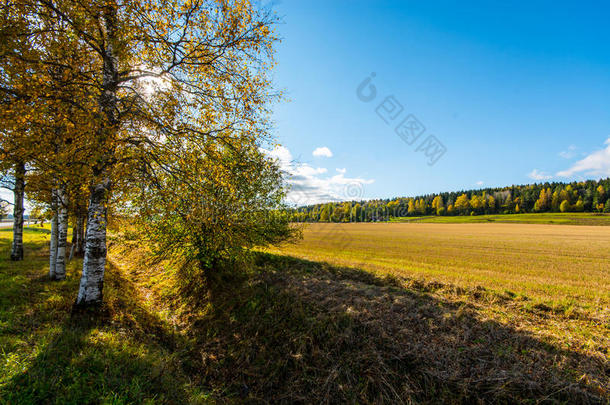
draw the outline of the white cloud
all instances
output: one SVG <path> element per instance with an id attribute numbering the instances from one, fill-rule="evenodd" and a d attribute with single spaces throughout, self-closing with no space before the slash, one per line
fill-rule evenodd
<path id="1" fill-rule="evenodd" d="M 481 181 L 477 181 L 476 184 L 476 185 L 481 186 L 485 183 L 484 182 L 480 180 Z"/>
<path id="2" fill-rule="evenodd" d="M 4 188 L 0 188 L 0 199 L 8 201 L 8 202 L 13 203 L 13 192 L 9 190 Z"/>
<path id="3" fill-rule="evenodd" d="M 576 154 L 575 152 L 577 148 L 574 145 L 570 145 L 567 149 L 566 151 L 561 151 L 558 155 L 563 158 L 565 159 L 569 159 L 573 158 Z"/>
<path id="4" fill-rule="evenodd" d="M 603 177 L 610 176 L 610 137 L 605 142 L 606 148 L 593 152 L 581 160 L 572 165 L 572 167 L 557 173 L 557 176 L 564 177 L 570 177 L 580 173 L 588 176 Z"/>
<path id="5" fill-rule="evenodd" d="M 287 203 L 298 206 L 335 201 L 352 200 L 364 200 L 364 186 L 375 181 L 358 177 L 346 177 L 347 169 L 343 168 L 336 169 L 337 174 L 332 175 L 326 174 L 328 170 L 322 167 L 314 167 L 307 163 L 301 163 L 294 161 L 292 155 L 288 149 L 282 146 L 277 146 L 272 150 L 262 150 L 269 155 L 277 160 L 281 168 L 286 174 L 286 180 L 289 186 L 287 198 Z"/>
<path id="6" fill-rule="evenodd" d="M 282 167 L 286 166 L 291 164 L 293 158 L 289 150 L 285 147 L 279 145 L 270 150 L 261 149 L 273 158 L 277 159 Z"/>
<path id="7" fill-rule="evenodd" d="M 308 176 L 314 176 L 320 174 L 326 173 L 328 169 L 324 168 L 315 168 L 307 164 L 299 164 L 294 166 L 294 168 L 292 172 L 293 175 Z"/>
<path id="8" fill-rule="evenodd" d="M 528 175 L 531 179 L 539 181 L 544 180 L 548 180 L 552 178 L 553 176 L 545 172 L 540 171 L 537 169 L 533 169 Z"/>
<path id="9" fill-rule="evenodd" d="M 13 212 L 13 208 L 14 196 L 12 191 L 8 189 L 4 188 L 0 188 L 0 199 L 1 199 L 9 203 L 7 207 L 8 213 L 11 216 Z M 28 215 L 32 208 L 32 204 L 26 198 L 24 201 L 24 214 Z M 6 206 L 6 203 L 2 204 Z"/>
<path id="10" fill-rule="evenodd" d="M 325 157 L 329 158 L 333 156 L 333 155 L 330 149 L 329 148 L 324 146 L 325 147 L 319 147 L 314 150 L 312 154 L 313 154 L 314 157 Z"/>

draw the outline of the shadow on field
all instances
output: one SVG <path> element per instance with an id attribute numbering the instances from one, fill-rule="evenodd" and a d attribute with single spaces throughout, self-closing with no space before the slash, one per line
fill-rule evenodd
<path id="1" fill-rule="evenodd" d="M 197 382 L 213 393 L 216 398 L 238 398 L 255 402 L 354 403 L 446 402 L 450 403 L 536 401 L 553 402 L 600 403 L 608 398 L 600 385 L 608 382 L 608 366 L 598 359 L 559 349 L 524 333 L 493 321 L 481 319 L 475 308 L 464 303 L 447 302 L 421 291 L 402 288 L 396 280 L 379 278 L 366 271 L 343 268 L 281 256 L 258 254 L 256 260 L 257 270 L 246 283 L 216 293 L 204 313 L 193 317 L 191 332 L 197 342 L 189 356 L 201 362 L 190 372 L 200 377 Z"/>
<path id="2" fill-rule="evenodd" d="M 26 228 L 23 229 L 33 233 L 47 234 L 49 235 L 51 234 L 51 230 L 47 228 L 46 228 L 30 226 Z"/>
<path id="3" fill-rule="evenodd" d="M 186 382 L 176 356 L 172 355 L 179 337 L 155 315 L 151 313 L 142 305 L 144 301 L 130 281 L 125 279 L 110 263 L 107 272 L 105 290 L 106 302 L 102 308 L 70 313 L 78 284 L 78 277 L 69 276 L 67 281 L 53 282 L 44 276 L 31 277 L 19 284 L 19 288 L 32 291 L 32 295 L 11 295 L 13 317 L 10 322 L 10 329 L 4 328 L 0 331 L 5 353 L 22 354 L 25 344 L 41 348 L 30 352 L 36 357 L 23 363 L 26 367 L 18 367 L 9 379 L 2 378 L 0 386 L 0 403 L 140 403 L 150 400 L 166 403 L 186 403 L 188 398 L 185 388 Z M 2 296 L 7 292 L 2 285 Z"/>
<path id="4" fill-rule="evenodd" d="M 134 274 L 127 274 L 110 263 L 106 275 L 105 304 L 99 312 L 70 313 L 78 285 L 77 262 L 63 282 L 47 281 L 46 243 L 28 244 L 25 262 L 11 263 L 6 254 L 0 258 L 0 367 L 0 403 L 205 403 L 216 402 L 265 403 L 474 403 L 552 402 L 597 403 L 608 402 L 609 366 L 603 360 L 554 347 L 524 332 L 484 318 L 475 306 L 466 302 L 445 300 L 429 293 L 425 285 L 405 288 L 398 279 L 378 277 L 368 272 L 275 255 L 257 254 L 248 273 L 236 272 L 224 279 L 203 307 L 183 310 L 184 333 L 178 333 L 147 305 L 150 268 L 134 266 L 144 283 L 134 283 Z M 0 238 L 0 254 L 8 253 L 6 238 Z"/>
<path id="5" fill-rule="evenodd" d="M 50 229 L 33 225 L 27 225 L 29 226 L 24 226 L 24 232 L 49 234 L 51 233 Z M 6 234 L 5 236 L 8 238 L 12 238 L 13 229 L 11 228 L 0 228 L 0 234 Z M 10 239 L 8 242 L 10 243 Z"/>

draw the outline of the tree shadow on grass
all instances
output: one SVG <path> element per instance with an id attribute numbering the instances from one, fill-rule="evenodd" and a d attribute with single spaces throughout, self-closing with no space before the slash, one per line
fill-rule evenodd
<path id="1" fill-rule="evenodd" d="M 51 233 L 50 229 L 42 227 L 35 226 L 31 225 L 33 226 L 24 226 L 24 233 L 29 232 L 36 233 L 49 234 Z M 8 234 L 12 235 L 14 229 L 10 228 L 0 228 L 0 234 Z"/>
<path id="2" fill-rule="evenodd" d="M 24 370 L 14 373 L 10 379 L 4 381 L 0 389 L 0 403 L 139 403 L 149 400 L 166 403 L 184 403 L 188 401 L 187 388 L 188 382 L 182 371 L 178 357 L 174 352 L 179 338 L 168 325 L 145 307 L 143 299 L 130 281 L 126 279 L 110 264 L 107 270 L 104 307 L 70 313 L 78 281 L 75 277 L 72 281 L 58 283 L 46 282 L 53 293 L 35 303 L 34 307 L 20 314 L 21 330 L 3 331 L 1 339 L 12 342 L 13 353 L 19 354 L 24 352 L 23 344 L 31 346 L 29 352 L 33 359 L 21 358 Z M 32 283 L 39 282 L 32 278 Z"/>
<path id="3" fill-rule="evenodd" d="M 198 360 L 197 369 L 198 383 L 214 393 L 216 398 L 260 402 L 343 403 L 402 403 L 543 402 L 601 403 L 608 400 L 608 365 L 601 359 L 558 348 L 527 333 L 485 318 L 471 304 L 447 301 L 415 288 L 406 289 L 394 279 L 384 279 L 365 271 L 269 254 L 258 254 L 256 260 L 257 269 L 247 282 L 215 292 L 205 311 L 193 315 L 191 333 L 197 341 L 189 356 Z"/>
<path id="4" fill-rule="evenodd" d="M 37 226 L 32 225 L 24 227 L 24 232 L 28 232 L 40 234 L 51 234 L 51 230 L 48 228 Z"/>
<path id="5" fill-rule="evenodd" d="M 229 279 L 211 295 L 206 307 L 190 311 L 188 336 L 179 335 L 145 304 L 145 299 L 134 285 L 110 264 L 106 275 L 105 306 L 98 312 L 70 313 L 79 278 L 71 274 L 66 282 L 52 283 L 39 276 L 21 277 L 9 299 L 13 302 L 10 316 L 1 318 L 0 331 L 5 377 L 0 377 L 0 403 L 138 403 L 146 401 L 176 403 L 212 401 L 270 403 L 388 403 L 556 402 L 597 403 L 608 402 L 608 362 L 554 346 L 524 332 L 485 318 L 472 304 L 445 300 L 428 293 L 426 286 L 404 288 L 398 280 L 378 277 L 368 272 L 280 256 L 258 254 L 252 272 Z M 29 296 L 18 291 L 33 291 Z"/>
<path id="6" fill-rule="evenodd" d="M 6 251 L 6 255 L 10 254 L 10 250 L 12 243 L 13 233 L 12 228 L 0 228 L 0 252 Z M 25 252 L 27 254 L 29 249 L 36 251 L 41 250 L 49 242 L 42 240 L 37 242 L 26 241 Z M 46 234 L 50 234 L 50 230 L 46 229 L 28 229 L 24 229 L 24 237 L 27 237 L 27 233 Z"/>

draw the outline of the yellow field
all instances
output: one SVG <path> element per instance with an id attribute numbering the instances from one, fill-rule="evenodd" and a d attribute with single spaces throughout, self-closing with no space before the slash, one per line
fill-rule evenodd
<path id="1" fill-rule="evenodd" d="M 293 245 L 283 245 L 278 252 L 311 260 L 391 274 L 470 287 L 481 286 L 503 293 L 507 292 L 526 296 L 536 301 L 574 305 L 598 312 L 606 312 L 610 305 L 610 227 L 513 224 L 455 224 L 387 223 L 323 224 L 306 224 L 303 240 Z"/>
<path id="2" fill-rule="evenodd" d="M 86 403 L 171 403 L 256 402 L 355 403 L 609 403 L 610 323 L 604 267 L 608 262 L 608 233 L 602 229 L 512 225 L 357 224 L 333 225 L 310 225 L 301 244 L 284 248 L 296 254 L 370 269 L 362 271 L 274 254 L 254 254 L 247 271 L 227 272 L 206 299 L 204 307 L 179 306 L 175 288 L 167 278 L 170 270 L 149 255 L 150 247 L 133 234 L 111 233 L 103 306 L 98 313 L 71 311 L 79 282 L 82 258 L 69 263 L 66 281 L 56 282 L 47 279 L 49 229 L 25 228 L 26 261 L 9 262 L 10 229 L 0 231 L 0 404 L 12 403 Z M 508 284 L 545 299 L 560 297 L 565 302 L 551 307 L 501 289 Z M 497 288 L 499 293 L 478 288 L 457 288 L 434 280 Z M 577 296 L 593 310 L 583 310 L 568 300 Z M 374 276 L 369 270 L 398 274 L 405 277 Z M 566 287 L 560 293 L 550 294 L 557 286 Z M 424 284 L 414 277 L 432 281 Z"/>

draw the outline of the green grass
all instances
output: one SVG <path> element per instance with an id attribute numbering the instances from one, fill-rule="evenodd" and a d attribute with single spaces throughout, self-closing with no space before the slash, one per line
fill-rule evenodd
<path id="1" fill-rule="evenodd" d="M 48 229 L 28 228 L 25 232 L 25 261 L 16 263 L 8 260 L 10 229 L 0 229 L 0 372 L 0 403 L 14 404 L 43 403 L 110 403 L 179 402 L 188 400 L 190 392 L 186 378 L 176 366 L 175 356 L 166 346 L 167 326 L 156 316 L 148 312 L 132 287 L 111 268 L 105 286 L 106 304 L 100 313 L 70 314 L 77 290 L 81 260 L 70 262 L 66 281 L 52 282 L 47 279 L 48 264 Z"/>
<path id="2" fill-rule="evenodd" d="M 536 224 L 582 225 L 599 226 L 610 226 L 610 214 L 582 213 L 529 213 L 527 214 L 485 215 L 461 216 L 433 216 L 405 217 L 393 218 L 389 222 L 410 222 L 433 223 L 454 223 L 458 224 L 463 223 L 513 223 Z"/>
<path id="3" fill-rule="evenodd" d="M 47 279 L 47 231 L 30 229 L 26 230 L 26 261 L 17 264 L 7 260 L 10 230 L 0 231 L 0 403 L 45 403 L 68 404 L 95 403 L 379 403 L 568 402 L 601 402 L 608 399 L 606 342 L 591 334 L 592 345 L 543 333 L 553 324 L 564 326 L 566 321 L 585 327 L 589 321 L 569 318 L 543 308 L 523 308 L 520 297 L 481 289 L 458 289 L 436 283 L 424 283 L 393 276 L 378 276 L 367 271 L 282 256 L 258 253 L 250 265 L 219 278 L 199 307 L 185 308 L 170 286 L 165 264 L 151 259 L 140 242 L 121 235 L 111 236 L 104 306 L 97 311 L 70 313 L 77 289 L 80 261 L 70 263 L 67 281 L 52 282 Z M 535 324 L 542 330 L 537 332 L 526 325 Z"/>

